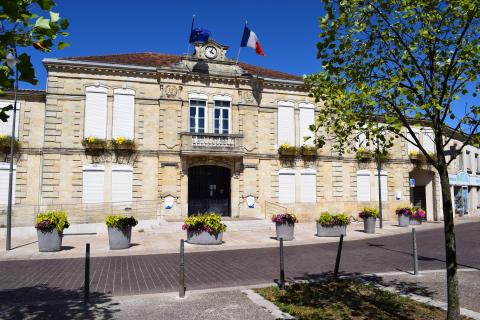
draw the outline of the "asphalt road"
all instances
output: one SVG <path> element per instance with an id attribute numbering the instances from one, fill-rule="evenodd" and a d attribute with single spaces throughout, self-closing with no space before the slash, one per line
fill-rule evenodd
<path id="1" fill-rule="evenodd" d="M 90 288 L 94 297 L 100 298 L 113 295 L 115 296 L 178 291 L 179 254 L 162 254 L 160 255 L 145 255 L 92 258 Z M 67 259 L 0 261 L 0 301 L 16 302 L 42 300 L 73 299 L 81 298 L 84 278 L 84 259 Z M 187 290 L 213 288 L 269 283 L 278 278 L 279 270 L 279 248 L 254 249 L 185 253 L 185 276 Z M 368 240 L 344 241 L 340 271 L 346 273 L 371 273 L 412 270 L 411 241 L 411 233 Z M 337 250 L 337 243 L 296 246 L 290 243 L 285 248 L 285 266 L 287 279 L 322 276 L 333 271 Z M 459 267 L 480 270 L 480 222 L 462 224 L 457 226 L 457 254 Z M 417 236 L 420 270 L 444 269 L 444 243 L 443 229 L 439 228 L 434 230 L 418 231 Z"/>

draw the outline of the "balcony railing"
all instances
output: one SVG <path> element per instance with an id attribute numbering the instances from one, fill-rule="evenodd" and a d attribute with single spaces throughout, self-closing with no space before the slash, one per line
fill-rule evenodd
<path id="1" fill-rule="evenodd" d="M 217 154 L 224 155 L 243 155 L 243 136 L 238 134 L 223 134 L 201 133 L 192 133 L 186 132 L 181 134 L 181 139 L 182 143 L 181 150 L 182 154 L 206 154 L 213 155 Z"/>

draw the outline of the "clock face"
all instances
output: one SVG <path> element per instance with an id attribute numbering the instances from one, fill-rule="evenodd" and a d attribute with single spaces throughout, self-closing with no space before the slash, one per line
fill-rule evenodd
<path id="1" fill-rule="evenodd" d="M 211 59 L 215 58 L 218 54 L 218 52 L 216 48 L 212 46 L 206 46 L 205 49 L 205 55 L 206 57 Z"/>

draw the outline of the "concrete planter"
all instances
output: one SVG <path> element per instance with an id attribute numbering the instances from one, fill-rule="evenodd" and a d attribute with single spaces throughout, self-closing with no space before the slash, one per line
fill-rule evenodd
<path id="1" fill-rule="evenodd" d="M 191 244 L 208 245 L 217 245 L 222 244 L 223 235 L 223 231 L 217 234 L 211 234 L 205 231 L 198 232 L 192 231 L 187 231 L 187 242 Z"/>
<path id="2" fill-rule="evenodd" d="M 38 243 L 39 251 L 42 252 L 51 252 L 60 251 L 62 246 L 62 239 L 63 235 L 56 229 L 54 229 L 50 231 L 45 231 L 37 229 Z"/>
<path id="3" fill-rule="evenodd" d="M 323 226 L 319 223 L 317 221 L 317 234 L 315 234 L 319 237 L 338 237 L 342 235 L 346 236 L 346 225 L 341 225 Z"/>
<path id="4" fill-rule="evenodd" d="M 398 215 L 398 223 L 400 227 L 408 227 L 410 223 L 410 217 L 402 214 Z"/>
<path id="5" fill-rule="evenodd" d="M 365 233 L 373 234 L 375 233 L 376 219 L 375 217 L 368 217 L 363 219 L 364 223 L 364 229 Z"/>
<path id="6" fill-rule="evenodd" d="M 132 228 L 131 227 L 123 229 L 117 228 L 108 227 L 109 245 L 110 250 L 126 249 L 130 247 L 131 241 L 131 232 Z"/>
<path id="7" fill-rule="evenodd" d="M 409 224 L 412 225 L 421 225 L 422 223 L 422 219 L 417 219 L 410 217 Z"/>
<path id="8" fill-rule="evenodd" d="M 286 223 L 282 223 L 276 222 L 276 236 L 278 241 L 281 237 L 285 241 L 290 241 L 294 239 L 294 223 L 290 224 Z"/>

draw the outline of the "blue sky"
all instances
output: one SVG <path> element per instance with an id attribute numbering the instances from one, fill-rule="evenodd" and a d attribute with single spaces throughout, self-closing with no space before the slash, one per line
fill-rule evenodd
<path id="1" fill-rule="evenodd" d="M 91 0 L 74 1 L 58 0 L 54 10 L 70 21 L 70 36 L 64 39 L 72 45 L 62 51 L 57 50 L 47 54 L 32 52 L 32 61 L 35 65 L 39 82 L 35 87 L 23 83 L 20 87 L 27 88 L 45 89 L 46 72 L 40 60 L 47 57 L 55 57 L 143 52 L 154 52 L 176 54 L 186 54 L 192 16 L 196 14 L 196 26 L 210 30 L 212 39 L 230 47 L 228 54 L 230 58 L 236 58 L 245 20 L 259 38 L 266 55 L 262 57 L 255 54 L 254 49 L 242 48 L 240 60 L 248 63 L 299 75 L 314 73 L 320 71 L 320 65 L 316 58 L 316 43 L 319 32 L 318 19 L 323 13 L 321 2 L 317 0 L 302 0 L 301 2 L 292 0 L 261 0 L 219 1 L 211 0 L 195 1 L 191 0 L 173 1 L 135 0 L 137 1 Z"/>

